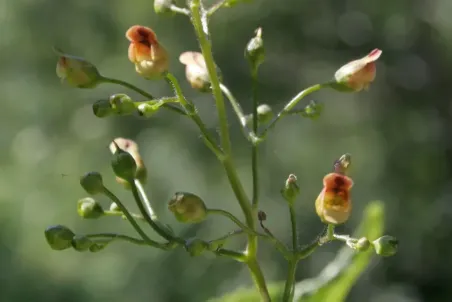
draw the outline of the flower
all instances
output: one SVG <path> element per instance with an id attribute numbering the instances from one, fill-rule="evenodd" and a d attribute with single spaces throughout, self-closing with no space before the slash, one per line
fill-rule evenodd
<path id="1" fill-rule="evenodd" d="M 163 46 L 158 42 L 157 37 L 153 30 L 147 27 L 136 25 L 128 29 L 125 36 L 130 42 L 128 50 L 128 56 L 130 61 L 135 64 L 136 72 L 148 79 L 155 79 L 160 78 L 162 74 L 168 70 L 169 61 L 167 52 Z"/>
<path id="2" fill-rule="evenodd" d="M 54 50 L 59 56 L 56 68 L 56 73 L 59 78 L 71 86 L 79 88 L 93 88 L 102 82 L 103 78 L 95 66 L 82 58 L 65 54 L 59 50 L 55 48 Z"/>
<path id="3" fill-rule="evenodd" d="M 375 61 L 381 56 L 382 52 L 380 49 L 374 49 L 366 56 L 360 59 L 352 61 L 343 66 L 338 70 L 336 72 L 334 76 L 336 81 L 339 85 L 338 89 L 358 92 L 364 89 L 367 90 L 370 83 L 374 81 L 376 74 L 376 66 Z"/>
<path id="4" fill-rule="evenodd" d="M 179 57 L 179 61 L 186 66 L 185 71 L 187 80 L 193 88 L 203 92 L 206 92 L 210 90 L 210 79 L 206 65 L 205 60 L 202 54 L 198 52 L 188 51 L 183 53 Z"/>
<path id="5" fill-rule="evenodd" d="M 346 222 L 350 215 L 352 207 L 350 196 L 350 190 L 353 185 L 352 179 L 340 173 L 331 173 L 324 176 L 323 183 L 324 187 L 316 200 L 315 205 L 317 214 L 324 223 L 338 225 Z"/>

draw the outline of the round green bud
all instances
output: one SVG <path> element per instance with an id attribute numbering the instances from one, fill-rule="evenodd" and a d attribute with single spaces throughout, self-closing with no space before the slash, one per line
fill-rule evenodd
<path id="1" fill-rule="evenodd" d="M 75 235 L 72 239 L 71 244 L 74 249 L 79 252 L 88 251 L 89 249 L 94 243 L 92 240 L 87 237 L 83 235 Z"/>
<path id="2" fill-rule="evenodd" d="M 363 237 L 359 239 L 358 240 L 355 244 L 355 249 L 359 251 L 366 251 L 368 250 L 370 246 L 370 241 L 365 237 Z"/>
<path id="3" fill-rule="evenodd" d="M 113 155 L 113 158 L 111 164 L 114 172 L 116 176 L 123 179 L 127 181 L 133 181 L 136 175 L 137 167 L 135 160 L 131 154 L 119 148 L 119 146 L 115 146 L 118 147 Z"/>
<path id="4" fill-rule="evenodd" d="M 372 242 L 372 244 L 377 254 L 383 256 L 383 257 L 387 257 L 395 255 L 397 253 L 398 245 L 398 240 L 394 237 L 387 235 L 386 235 L 379 238 Z"/>
<path id="5" fill-rule="evenodd" d="M 281 193 L 283 197 L 288 203 L 292 204 L 295 200 L 298 195 L 300 190 L 298 185 L 297 182 L 297 178 L 294 174 L 290 174 L 287 179 L 284 187 L 281 191 Z"/>
<path id="6" fill-rule="evenodd" d="M 265 50 L 263 41 L 262 36 L 262 29 L 258 28 L 255 33 L 256 34 L 248 43 L 245 50 L 245 57 L 247 58 L 251 65 L 254 69 L 264 62 L 265 56 Z"/>
<path id="7" fill-rule="evenodd" d="M 95 219 L 100 217 L 104 215 L 104 211 L 101 205 L 95 200 L 92 198 L 89 197 L 78 200 L 77 205 L 77 211 L 79 215 L 83 218 L 88 219 Z"/>
<path id="8" fill-rule="evenodd" d="M 94 253 L 97 252 L 101 251 L 101 250 L 105 249 L 105 248 L 108 244 L 108 242 L 97 242 L 93 243 L 89 248 L 89 251 Z"/>
<path id="9" fill-rule="evenodd" d="M 143 103 L 139 105 L 138 105 L 137 109 L 140 116 L 146 117 L 150 117 L 156 114 L 158 110 L 158 108 L 147 103 Z"/>
<path id="10" fill-rule="evenodd" d="M 104 192 L 104 187 L 102 177 L 100 173 L 96 172 L 90 172 L 83 175 L 80 179 L 80 184 L 85 191 L 89 194 L 94 195 Z"/>
<path id="11" fill-rule="evenodd" d="M 116 112 L 115 111 L 112 107 L 109 100 L 98 100 L 92 105 L 92 109 L 95 116 L 101 118 L 109 116 L 114 114 Z"/>
<path id="12" fill-rule="evenodd" d="M 195 238 L 193 238 L 186 241 L 185 246 L 186 249 L 192 257 L 198 256 L 202 254 L 209 246 L 209 244 L 208 243 L 201 240 L 202 239 Z"/>
<path id="13" fill-rule="evenodd" d="M 112 202 L 110 205 L 109 210 L 113 212 L 122 212 L 122 211 L 116 203 Z"/>
<path id="14" fill-rule="evenodd" d="M 269 123 L 272 119 L 273 117 L 273 113 L 272 109 L 269 105 L 265 104 L 262 104 L 258 106 L 257 109 L 258 120 L 260 124 L 265 124 Z"/>
<path id="15" fill-rule="evenodd" d="M 154 0 L 154 9 L 157 14 L 168 14 L 172 15 L 174 14 L 171 9 L 171 7 L 174 3 L 173 4 L 173 0 Z"/>
<path id="16" fill-rule="evenodd" d="M 203 200 L 199 197 L 191 193 L 181 192 L 177 192 L 172 198 L 169 202 L 168 208 L 175 216 L 178 221 L 185 223 L 198 223 L 202 221 L 206 218 L 207 214 L 207 209 Z"/>
<path id="17" fill-rule="evenodd" d="M 72 239 L 75 235 L 70 229 L 65 226 L 61 225 L 54 225 L 56 226 L 51 226 L 46 229 L 45 232 L 46 241 L 53 250 L 64 250 L 70 248 Z"/>
<path id="18" fill-rule="evenodd" d="M 118 114 L 121 115 L 126 115 L 134 113 L 136 110 L 135 105 L 133 101 L 128 95 L 124 94 L 115 94 L 110 97 L 109 101 L 113 110 Z"/>

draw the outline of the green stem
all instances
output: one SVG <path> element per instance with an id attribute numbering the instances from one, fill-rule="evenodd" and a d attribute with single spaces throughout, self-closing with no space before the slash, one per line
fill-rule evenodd
<path id="1" fill-rule="evenodd" d="M 298 238 L 296 220 L 296 214 L 293 205 L 290 205 L 289 208 L 291 224 L 292 232 L 292 240 L 293 250 L 295 253 L 298 249 Z"/>
<path id="2" fill-rule="evenodd" d="M 224 156 L 221 150 L 217 146 L 215 140 L 209 132 L 206 126 L 198 114 L 196 109 L 192 103 L 187 100 L 183 94 L 182 90 L 176 77 L 170 73 L 166 73 L 165 77 L 170 85 L 173 89 L 181 104 L 187 112 L 188 116 L 194 121 L 199 128 L 202 134 L 202 136 L 207 147 L 221 160 Z"/>
<path id="3" fill-rule="evenodd" d="M 105 212 L 104 210 L 104 215 L 107 216 L 124 216 L 126 220 L 127 219 L 123 213 L 119 211 L 112 211 L 106 210 Z M 131 216 L 138 220 L 144 220 L 144 217 L 140 215 L 133 213 L 130 212 Z"/>
<path id="4" fill-rule="evenodd" d="M 215 99 L 220 128 L 221 146 L 225 155 L 222 161 L 224 167 L 230 183 L 236 197 L 245 216 L 246 224 L 250 229 L 254 230 L 255 226 L 253 212 L 251 205 L 238 176 L 231 158 L 231 147 L 226 110 L 215 63 L 213 57 L 211 44 L 209 38 L 207 15 L 200 0 L 191 0 L 189 6 L 192 18 L 192 23 L 194 27 L 206 65 L 209 74 L 213 95 Z M 257 236 L 248 234 L 248 245 L 246 254 L 247 258 L 246 262 L 249 268 L 254 281 L 264 301 L 270 301 L 269 295 L 264 276 L 256 259 L 257 249 Z"/>
<path id="5" fill-rule="evenodd" d="M 220 248 L 213 252 L 217 255 L 220 256 L 225 256 L 236 260 L 240 262 L 245 262 L 246 260 L 246 255 L 240 252 L 235 251 L 227 249 Z"/>
<path id="6" fill-rule="evenodd" d="M 173 12 L 184 15 L 188 16 L 190 15 L 190 11 L 189 10 L 185 8 L 181 8 L 173 4 L 170 6 L 170 10 Z"/>
<path id="7" fill-rule="evenodd" d="M 265 278 L 261 269 L 260 266 L 255 258 L 251 259 L 249 257 L 249 253 L 248 256 L 247 264 L 252 276 L 253 280 L 257 287 L 261 296 L 261 301 L 264 302 L 270 302 L 271 300 L 266 283 Z"/>
<path id="8" fill-rule="evenodd" d="M 136 179 L 134 181 L 138 191 L 150 217 L 153 221 L 158 220 L 158 218 L 154 211 L 153 210 L 150 202 L 140 180 Z"/>
<path id="9" fill-rule="evenodd" d="M 289 101 L 286 105 L 269 124 L 263 131 L 260 136 L 261 137 L 265 137 L 270 129 L 274 128 L 277 122 L 283 118 L 286 115 L 297 105 L 299 101 L 308 95 L 319 90 L 323 88 L 330 87 L 331 83 L 329 82 L 327 83 L 321 84 L 317 84 L 307 88 L 299 93 Z"/>
<path id="10" fill-rule="evenodd" d="M 207 11 L 207 17 L 209 17 L 213 15 L 216 11 L 222 7 L 227 0 L 219 0 L 216 4 L 212 5 Z"/>
<path id="11" fill-rule="evenodd" d="M 141 245 L 149 245 L 146 241 L 128 236 L 126 235 L 117 234 L 113 233 L 97 233 L 95 234 L 90 234 L 86 235 L 86 237 L 94 239 L 102 238 L 103 239 L 111 239 L 116 240 L 116 239 L 130 242 L 134 244 Z"/>
<path id="12" fill-rule="evenodd" d="M 182 239 L 178 238 L 175 237 L 165 230 L 158 225 L 150 216 L 146 211 L 146 210 L 142 202 L 136 185 L 134 181 L 129 181 L 131 188 L 133 196 L 142 216 L 143 216 L 146 221 L 152 228 L 156 233 L 170 242 L 177 242 L 181 244 L 185 243 Z"/>
<path id="13" fill-rule="evenodd" d="M 159 248 L 165 248 L 165 245 L 157 242 L 149 238 L 146 234 L 141 228 L 127 209 L 119 199 L 118 197 L 105 187 L 104 186 L 104 190 L 103 194 L 105 195 L 118 205 L 118 206 L 137 232 L 146 242 L 148 245 Z"/>
<path id="14" fill-rule="evenodd" d="M 190 0 L 190 8 L 192 17 L 192 21 L 206 65 L 210 79 L 213 93 L 215 99 L 219 121 L 221 138 L 221 145 L 223 150 L 227 157 L 231 155 L 231 149 L 228 125 L 226 110 L 222 93 L 220 87 L 220 83 L 219 78 L 214 61 L 211 44 L 208 35 L 207 17 L 200 0 Z"/>
<path id="15" fill-rule="evenodd" d="M 128 82 L 113 78 L 105 77 L 103 77 L 102 80 L 107 83 L 116 84 L 130 89 L 140 94 L 150 100 L 155 99 L 151 94 L 139 88 L 132 84 L 128 83 Z M 164 104 L 163 107 L 165 108 L 173 111 L 180 114 L 185 115 L 184 111 L 179 108 L 175 107 L 170 104 Z"/>
<path id="16" fill-rule="evenodd" d="M 334 239 L 334 232 L 335 226 L 332 224 L 328 224 L 327 228 L 327 232 L 326 236 L 328 241 L 330 241 Z"/>
<path id="17" fill-rule="evenodd" d="M 294 259 L 288 262 L 288 272 L 283 295 L 283 302 L 289 302 L 293 301 L 294 291 L 295 281 L 295 277 L 298 260 Z"/>
<path id="18" fill-rule="evenodd" d="M 252 169 L 253 191 L 252 200 L 253 212 L 256 212 L 257 210 L 259 198 L 259 189 L 258 166 L 258 148 L 257 144 L 253 143 L 252 146 Z M 257 66 L 252 71 L 252 82 L 253 98 L 252 96 L 253 102 L 253 133 L 257 133 L 258 127 L 258 116 L 257 109 L 258 105 L 257 90 Z"/>
<path id="19" fill-rule="evenodd" d="M 228 88 L 228 87 L 221 83 L 220 84 L 220 88 L 225 95 L 228 99 L 231 104 L 231 105 L 239 120 L 241 127 L 248 131 L 247 126 L 247 119 L 244 113 L 243 114 L 243 110 L 240 105 L 240 104 L 229 89 Z"/>

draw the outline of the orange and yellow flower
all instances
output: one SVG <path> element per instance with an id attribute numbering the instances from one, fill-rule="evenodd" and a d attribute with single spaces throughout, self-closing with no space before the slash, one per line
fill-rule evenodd
<path id="1" fill-rule="evenodd" d="M 324 223 L 336 225 L 345 223 L 350 216 L 352 207 L 350 195 L 350 191 L 353 185 L 352 179 L 340 173 L 330 173 L 325 176 L 323 180 L 323 185 L 324 187 L 316 200 L 315 205 L 317 214 Z"/>
<path id="2" fill-rule="evenodd" d="M 128 56 L 130 61 L 135 64 L 135 69 L 139 74 L 148 79 L 155 79 L 159 78 L 168 70 L 169 62 L 168 54 L 164 47 L 158 42 L 157 37 L 153 30 L 147 27 L 136 25 L 128 29 L 125 36 L 130 42 L 128 50 Z"/>
<path id="3" fill-rule="evenodd" d="M 210 87 L 210 79 L 206 65 L 205 60 L 202 54 L 198 52 L 188 51 L 181 54 L 179 58 L 179 61 L 186 66 L 185 72 L 187 80 L 193 88 L 204 92 L 209 91 Z"/>
<path id="4" fill-rule="evenodd" d="M 352 61 L 341 67 L 335 74 L 335 78 L 336 82 L 340 84 L 345 88 L 349 90 L 358 92 L 364 89 L 367 90 L 369 85 L 373 82 L 376 76 L 376 65 L 375 61 L 381 56 L 382 52 L 380 49 L 373 49 L 369 54 L 362 58 L 357 60 Z"/>

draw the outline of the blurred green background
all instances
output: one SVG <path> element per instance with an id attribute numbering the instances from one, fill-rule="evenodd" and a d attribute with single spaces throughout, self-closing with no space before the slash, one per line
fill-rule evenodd
<path id="1" fill-rule="evenodd" d="M 134 234 L 127 222 L 112 218 L 83 222 L 76 214 L 76 201 L 86 195 L 78 184 L 78 176 L 93 169 L 102 172 L 108 186 L 130 204 L 130 196 L 115 183 L 109 164 L 108 144 L 115 136 L 137 139 L 150 172 L 150 180 L 146 187 L 159 215 L 182 234 L 211 239 L 234 229 L 230 222 L 220 218 L 189 228 L 176 222 L 166 209 L 166 203 L 175 191 L 188 191 L 198 194 L 212 207 L 220 207 L 241 215 L 221 167 L 199 138 L 199 133 L 191 121 L 165 111 L 148 120 L 135 117 L 94 118 L 91 109 L 93 101 L 119 92 L 134 93 L 112 85 L 103 85 L 94 90 L 75 90 L 61 84 L 55 74 L 56 57 L 52 51 L 54 44 L 69 53 L 90 59 L 106 75 L 127 80 L 159 96 L 172 94 L 164 82 L 149 82 L 140 78 L 127 58 L 128 43 L 123 35 L 130 25 L 139 24 L 152 27 L 173 58 L 171 68 L 181 81 L 186 95 L 194 100 L 210 129 L 217 127 L 215 107 L 210 95 L 196 93 L 184 80 L 184 69 L 177 59 L 180 52 L 199 49 L 189 20 L 182 16 L 164 17 L 154 14 L 152 0 L 65 0 L 2 0 L 0 4 L 0 85 L 2 108 L 0 112 L 0 141 L 3 152 L 0 162 L 0 301 L 112 301 L 202 301 L 251 285 L 247 268 L 228 259 L 216 259 L 211 255 L 191 259 L 182 249 L 168 253 L 118 242 L 99 254 L 52 251 L 45 242 L 44 230 L 48 225 L 62 223 L 79 232 L 115 231 L 127 234 Z M 377 65 L 377 79 L 368 92 L 349 94 L 326 90 L 307 97 L 326 104 L 324 113 L 317 122 L 290 116 L 277 125 L 261 149 L 261 207 L 268 215 L 267 226 L 283 241 L 290 242 L 288 210 L 278 193 L 288 173 L 296 173 L 303 193 L 297 204 L 300 241 L 308 243 L 323 228 L 314 211 L 314 201 L 322 186 L 322 177 L 330 171 L 333 160 L 347 151 L 353 155 L 353 217 L 339 232 L 351 233 L 357 225 L 364 207 L 371 200 L 382 199 L 386 207 L 386 232 L 400 239 L 400 252 L 390 259 L 375 258 L 352 290 L 346 301 L 393 302 L 452 301 L 452 209 L 451 90 L 452 68 L 452 2 L 448 0 L 392 0 L 370 1 L 348 0 L 256 0 L 252 3 L 218 11 L 211 21 L 214 55 L 228 85 L 248 113 L 251 107 L 250 75 L 242 51 L 257 26 L 263 27 L 267 58 L 260 71 L 260 99 L 278 109 L 295 94 L 308 85 L 329 80 L 337 68 L 377 47 L 384 51 Z M 236 118 L 230 114 L 235 160 L 246 188 L 251 191 L 250 150 L 241 134 Z M 315 276 L 333 257 L 341 245 L 333 242 L 299 264 L 297 280 Z M 286 265 L 282 258 L 272 247 L 262 242 L 259 254 L 267 280 L 277 281 L 285 279 Z M 244 238 L 233 240 L 232 247 L 243 247 Z"/>

